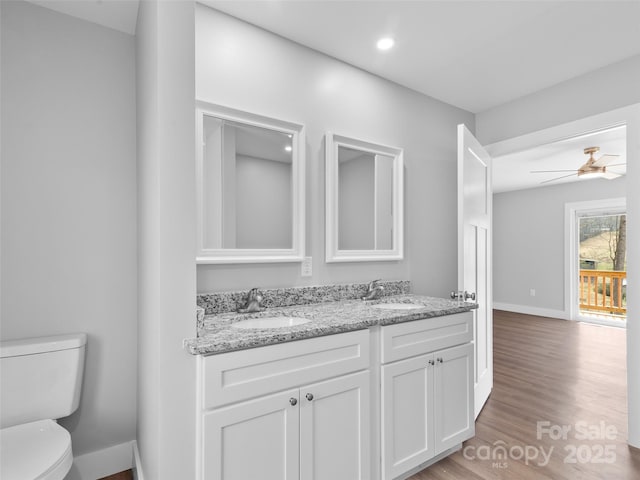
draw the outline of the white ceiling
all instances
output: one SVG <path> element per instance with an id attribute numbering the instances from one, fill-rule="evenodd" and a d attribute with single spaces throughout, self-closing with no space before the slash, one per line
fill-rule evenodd
<path id="1" fill-rule="evenodd" d="M 139 0 L 25 0 L 31 3 L 94 23 L 98 24 L 133 35 L 135 34 L 139 3 Z"/>
<path id="2" fill-rule="evenodd" d="M 640 53 L 640 1 L 432 1 L 322 1 L 316 0 L 258 1 L 200 0 L 205 4 L 375 74 L 471 112 L 478 113 L 509 101 Z M 397 45 L 389 52 L 378 52 L 374 45 L 380 36 L 393 36 Z"/>
<path id="3" fill-rule="evenodd" d="M 352 1 L 330 0 L 199 0 L 200 2 L 277 34 L 432 97 L 472 112 L 477 113 L 580 75 L 640 54 L 640 0 L 577 0 L 511 1 L 461 0 L 368 0 Z M 567 141 L 495 160 L 494 189 L 501 191 L 534 187 L 547 178 L 542 174 L 529 174 L 530 170 L 578 168 L 586 159 L 581 149 L 593 145 L 601 145 L 601 153 L 624 152 L 624 140 L 612 140 L 606 137 L 587 139 L 587 143 Z M 131 34 L 135 33 L 139 0 L 27 0 L 33 3 Z M 389 52 L 379 52 L 375 47 L 376 40 L 385 35 L 394 37 L 397 45 Z M 576 181 L 570 178 L 557 182 Z"/>
<path id="4" fill-rule="evenodd" d="M 412 0 L 336 1 L 320 0 L 199 0 L 207 5 L 390 80 L 471 112 L 477 113 L 604 66 L 640 54 L 640 0 L 570 1 Z M 131 34 L 135 33 L 139 0 L 28 0 L 33 3 Z M 382 35 L 394 36 L 397 45 L 385 53 L 376 51 L 375 42 Z"/>
<path id="5" fill-rule="evenodd" d="M 593 155 L 596 159 L 605 154 L 621 155 L 614 163 L 626 163 L 626 127 L 622 126 L 612 129 L 571 138 L 538 147 L 533 149 L 493 158 L 493 189 L 494 193 L 546 186 L 578 181 L 583 182 L 605 182 L 610 181 L 605 179 L 593 179 L 579 178 L 575 175 L 540 185 L 542 182 L 571 174 L 571 172 L 545 173 L 529 173 L 534 170 L 576 170 L 587 161 L 589 157 L 583 153 L 584 148 L 595 146 L 600 147 L 600 151 Z M 626 165 L 606 168 L 610 172 L 626 174 Z"/>

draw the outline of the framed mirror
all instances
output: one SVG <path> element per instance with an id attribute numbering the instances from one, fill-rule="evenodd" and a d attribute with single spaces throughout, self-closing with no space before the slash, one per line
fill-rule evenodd
<path id="1" fill-rule="evenodd" d="M 376 144 L 327 132 L 326 142 L 326 262 L 384 261 L 403 260 L 403 149 Z"/>
<path id="2" fill-rule="evenodd" d="M 270 118 L 203 102 L 197 102 L 196 114 L 197 130 L 196 158 L 198 231 L 197 264 L 232 263 L 293 262 L 302 261 L 304 256 L 305 208 L 305 186 L 304 159 L 305 141 L 303 125 Z"/>

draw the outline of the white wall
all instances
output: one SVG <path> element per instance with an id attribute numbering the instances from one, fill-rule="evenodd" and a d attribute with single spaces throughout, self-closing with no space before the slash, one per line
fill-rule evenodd
<path id="1" fill-rule="evenodd" d="M 586 116 L 605 116 L 615 122 L 623 121 L 627 123 L 627 184 L 636 188 L 629 188 L 627 192 L 628 245 L 627 274 L 628 279 L 627 328 L 627 349 L 629 444 L 640 448 L 640 351 L 637 347 L 640 343 L 640 289 L 640 252 L 637 247 L 640 243 L 640 190 L 635 186 L 640 185 L 640 87 L 640 55 L 633 58 L 549 88 L 479 114 L 476 117 L 478 138 L 485 145 L 570 122 L 582 122 Z"/>
<path id="2" fill-rule="evenodd" d="M 144 0 L 140 4 L 136 37 L 137 77 L 139 257 L 138 262 L 139 287 L 138 398 L 137 438 L 144 478 L 154 480 L 195 478 L 195 358 L 182 348 L 182 339 L 195 336 L 195 174 L 194 7 L 191 1 Z"/>
<path id="3" fill-rule="evenodd" d="M 258 265 L 198 265 L 198 292 L 243 289 L 253 286 L 268 287 L 365 281 L 376 278 L 412 280 L 416 292 L 443 296 L 457 285 L 456 220 L 456 125 L 463 122 L 474 130 L 473 115 L 390 82 L 198 4 L 196 8 L 196 95 L 202 100 L 281 119 L 306 124 L 307 206 L 306 253 L 313 257 L 313 277 L 300 278 L 300 264 Z M 406 260 L 399 262 L 371 262 L 328 265 L 324 261 L 324 136 L 326 131 L 404 148 L 405 164 L 405 234 Z"/>
<path id="4" fill-rule="evenodd" d="M 493 276 L 494 302 L 522 307 L 533 307 L 531 311 L 548 310 L 562 316 L 569 306 L 565 306 L 565 203 L 621 197 L 626 196 L 626 177 L 610 181 L 601 179 L 495 194 L 493 198 L 493 231 L 494 235 Z M 530 296 L 530 289 L 536 289 L 535 297 Z"/>
<path id="5" fill-rule="evenodd" d="M 2 306 L 1 339 L 83 332 L 89 334 L 83 390 L 79 410 L 60 423 L 71 432 L 74 454 L 81 455 L 135 439 L 136 397 L 136 154 L 134 37 L 27 3 L 3 1 L 1 30 L 2 114 Z"/>

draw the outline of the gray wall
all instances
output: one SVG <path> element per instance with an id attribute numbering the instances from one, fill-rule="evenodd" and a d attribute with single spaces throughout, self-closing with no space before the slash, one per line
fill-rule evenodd
<path id="1" fill-rule="evenodd" d="M 630 187 L 627 192 L 627 233 L 628 319 L 640 318 L 640 253 L 636 246 L 640 244 L 640 191 L 637 187 L 640 183 L 640 104 L 640 55 L 568 81 L 476 115 L 477 133 L 480 140 L 485 145 L 554 126 L 633 105 L 621 114 L 614 114 L 627 122 L 627 182 Z M 627 323 L 627 348 L 629 443 L 640 448 L 640 351 L 637 347 L 640 342 L 640 325 L 636 320 Z M 494 274 L 494 282 L 500 281 Z"/>
<path id="2" fill-rule="evenodd" d="M 623 197 L 626 193 L 626 177 L 610 181 L 601 179 L 495 194 L 493 198 L 493 276 L 494 302 L 561 311 L 565 310 L 564 300 L 565 250 L 565 203 Z M 536 297 L 530 296 L 530 289 L 536 289 Z"/>
<path id="3" fill-rule="evenodd" d="M 260 158 L 251 157 L 243 155 L 237 155 L 235 176 L 236 196 L 235 200 L 236 210 L 236 248 L 292 248 L 291 226 L 292 222 L 292 195 L 291 190 L 292 164 Z"/>
<path id="4" fill-rule="evenodd" d="M 200 265 L 197 269 L 198 292 L 243 289 L 253 286 L 266 287 L 365 281 L 376 278 L 412 280 L 416 292 L 442 296 L 457 286 L 456 153 L 456 124 L 463 123 L 474 130 L 474 115 L 402 87 L 201 5 L 196 6 L 196 95 L 198 99 L 250 112 L 306 124 L 307 196 L 306 252 L 313 257 L 313 277 L 300 278 L 300 264 L 221 265 Z M 405 148 L 405 260 L 400 262 L 372 262 L 328 265 L 324 261 L 324 167 L 324 136 L 327 131 L 375 142 Z"/>
<path id="5" fill-rule="evenodd" d="M 338 182 L 338 226 L 339 230 L 338 243 L 338 248 L 342 250 L 373 250 L 375 246 L 375 203 L 374 199 L 375 183 L 375 162 L 373 154 L 367 154 L 339 163 Z"/>
<path id="6" fill-rule="evenodd" d="M 136 154 L 134 37 L 23 2 L 3 2 L 1 35 L 2 109 L 2 199 L 2 319 L 0 331 L 2 340 L 85 331 L 89 335 L 82 397 L 79 410 L 60 423 L 70 431 L 76 456 L 135 439 L 136 411 Z"/>
<path id="7" fill-rule="evenodd" d="M 640 89 L 637 84 L 640 79 L 640 56 L 636 56 L 621 62 L 616 63 L 515 100 L 476 115 L 476 135 L 483 145 L 514 137 L 629 105 L 640 102 Z"/>

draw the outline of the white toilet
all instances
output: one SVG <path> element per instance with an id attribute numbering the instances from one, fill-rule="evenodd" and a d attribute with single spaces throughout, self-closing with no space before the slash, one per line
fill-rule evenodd
<path id="1" fill-rule="evenodd" d="M 56 419 L 68 416 L 78 408 L 84 367 L 86 334 L 69 335 L 37 338 L 0 342 L 0 480 L 63 480 L 73 464 L 70 434 L 57 423 Z"/>

